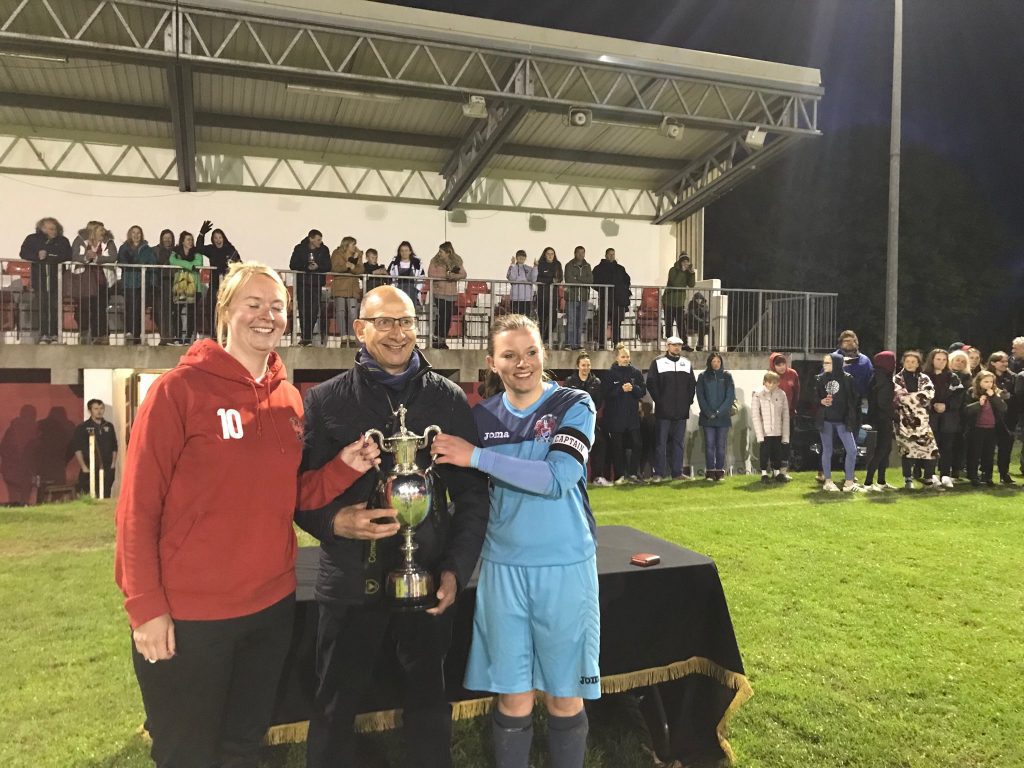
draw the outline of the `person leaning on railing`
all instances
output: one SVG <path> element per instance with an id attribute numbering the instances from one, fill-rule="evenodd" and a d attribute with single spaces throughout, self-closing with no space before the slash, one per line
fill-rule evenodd
<path id="1" fill-rule="evenodd" d="M 179 346 L 192 343 L 196 330 L 196 306 L 203 292 L 200 270 L 203 265 L 203 254 L 194 248 L 194 237 L 190 232 L 182 231 L 179 236 L 178 244 L 169 259 L 169 264 L 180 269 L 174 273 L 172 284 L 173 321 L 177 339 L 172 343 Z"/>
<path id="2" fill-rule="evenodd" d="M 467 278 L 463 260 L 455 251 L 451 242 L 446 241 L 440 245 L 438 251 L 429 263 L 427 275 L 431 280 L 431 289 L 433 297 L 434 315 L 434 326 L 431 346 L 436 349 L 448 349 L 446 342 L 451 321 L 454 304 L 459 292 L 459 281 Z"/>
<path id="3" fill-rule="evenodd" d="M 59 288 L 58 275 L 62 263 L 70 261 L 72 256 L 71 244 L 64 235 L 62 225 L 54 217 L 45 217 L 38 222 L 34 233 L 25 238 L 20 250 L 21 259 L 31 262 L 31 283 L 39 316 L 39 344 L 46 344 L 57 341 L 60 327 L 60 313 L 62 301 Z"/>
<path id="4" fill-rule="evenodd" d="M 364 273 L 367 277 L 365 279 L 365 291 L 367 292 L 381 285 L 385 285 L 390 283 L 387 277 L 387 267 L 378 262 L 379 257 L 377 249 L 369 248 L 365 252 L 365 256 L 366 260 L 363 266 Z"/>
<path id="5" fill-rule="evenodd" d="M 665 338 L 678 334 L 684 339 L 683 351 L 689 351 L 689 346 L 686 342 L 687 330 L 685 320 L 687 301 L 687 289 L 695 287 L 695 272 L 692 267 L 688 254 L 684 250 L 679 256 L 675 265 L 670 268 L 664 293 L 662 299 L 665 322 Z"/>
<path id="6" fill-rule="evenodd" d="M 358 316 L 358 305 L 361 294 L 361 282 L 360 277 L 364 272 L 362 260 L 363 253 L 358 249 L 356 238 L 346 235 L 331 256 L 331 270 L 334 274 L 330 289 L 334 307 L 334 317 L 338 336 L 347 344 L 355 341 L 353 325 Z"/>
<path id="7" fill-rule="evenodd" d="M 512 313 L 531 317 L 531 308 L 534 292 L 534 285 L 538 278 L 538 271 L 536 267 L 526 264 L 527 254 L 525 250 L 520 249 L 516 253 L 507 271 L 506 278 L 511 284 L 510 289 L 510 307 Z"/>
<path id="8" fill-rule="evenodd" d="M 152 293 L 152 287 L 156 284 L 154 270 L 148 270 L 144 281 L 142 266 L 156 264 L 156 255 L 145 240 L 142 228 L 134 224 L 127 233 L 125 242 L 120 246 L 117 256 L 117 263 L 126 267 L 122 272 L 121 278 L 125 302 L 125 344 L 139 344 L 144 330 L 141 314 L 146 292 Z"/>

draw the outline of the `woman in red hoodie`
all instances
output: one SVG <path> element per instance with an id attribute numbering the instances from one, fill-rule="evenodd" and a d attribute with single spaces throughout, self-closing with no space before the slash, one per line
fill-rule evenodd
<path id="1" fill-rule="evenodd" d="M 251 263 L 234 266 L 221 285 L 217 305 L 218 342 L 203 340 L 193 345 L 177 367 L 160 377 L 148 392 L 132 428 L 117 515 L 115 574 L 133 630 L 132 656 L 152 739 L 152 756 L 157 766 L 256 766 L 260 745 L 269 722 L 280 671 L 290 644 L 295 584 L 294 566 L 296 541 L 291 522 L 300 490 L 298 475 L 303 445 L 303 408 L 299 392 L 288 382 L 282 362 L 274 350 L 286 325 L 287 292 L 277 273 L 262 265 Z M 332 498 L 374 465 L 379 448 L 358 440 L 322 469 L 303 477 L 302 503 Z"/>

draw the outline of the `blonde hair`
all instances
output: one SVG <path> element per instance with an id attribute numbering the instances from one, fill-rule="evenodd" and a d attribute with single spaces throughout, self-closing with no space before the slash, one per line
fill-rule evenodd
<path id="1" fill-rule="evenodd" d="M 221 282 L 217 296 L 216 313 L 216 321 L 217 339 L 222 346 L 226 344 L 228 332 L 228 309 L 237 292 L 256 276 L 268 277 L 276 283 L 287 309 L 290 303 L 290 295 L 283 281 L 277 272 L 264 264 L 253 262 L 237 262 L 230 264 L 227 274 Z"/>
<path id="2" fill-rule="evenodd" d="M 961 350 L 956 350 L 948 354 L 948 366 L 950 370 L 956 370 L 953 365 L 954 361 L 962 361 L 964 366 L 962 371 L 969 372 L 970 370 L 970 363 L 968 354 Z"/>
<path id="3" fill-rule="evenodd" d="M 763 383 L 777 383 L 780 379 L 779 375 L 773 371 L 769 371 L 765 373 L 763 379 Z"/>

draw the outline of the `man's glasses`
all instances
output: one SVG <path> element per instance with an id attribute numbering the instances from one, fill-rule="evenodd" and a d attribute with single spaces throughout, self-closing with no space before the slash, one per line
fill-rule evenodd
<path id="1" fill-rule="evenodd" d="M 387 332 L 392 331 L 396 324 L 403 330 L 410 330 L 415 326 L 417 318 L 410 316 L 400 318 L 388 317 L 358 318 L 362 321 L 372 323 L 376 330 L 382 332 Z"/>

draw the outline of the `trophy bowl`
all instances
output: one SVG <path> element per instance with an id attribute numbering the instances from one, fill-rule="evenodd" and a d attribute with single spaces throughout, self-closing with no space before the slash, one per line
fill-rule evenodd
<path id="1" fill-rule="evenodd" d="M 414 529 L 419 526 L 428 515 L 430 510 L 431 486 L 426 476 L 417 473 L 388 477 L 383 490 L 383 497 L 397 513 L 397 518 L 400 524 Z"/>

